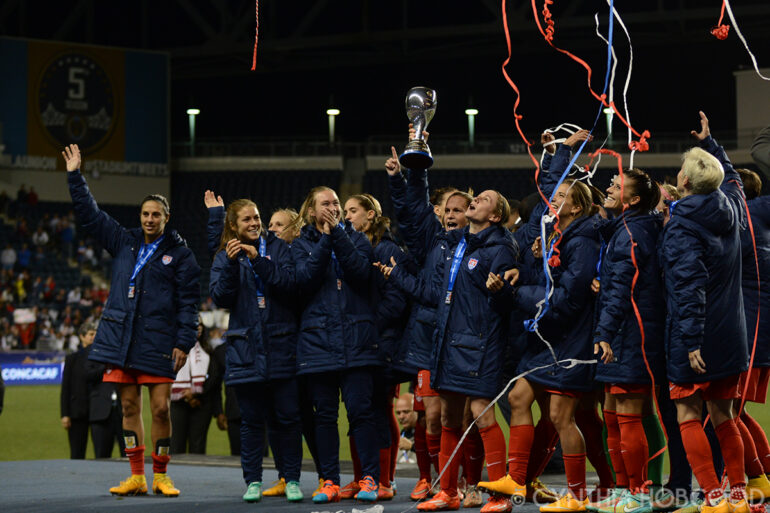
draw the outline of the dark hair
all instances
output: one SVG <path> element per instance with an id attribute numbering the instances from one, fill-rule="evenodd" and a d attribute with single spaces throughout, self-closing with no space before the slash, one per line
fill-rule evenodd
<path id="1" fill-rule="evenodd" d="M 161 204 L 163 210 L 167 219 L 170 215 L 170 207 L 167 198 L 162 195 L 158 194 L 150 194 L 143 199 L 140 205 L 143 206 L 146 202 L 150 201 L 154 201 Z"/>
<path id="2" fill-rule="evenodd" d="M 528 222 L 532 212 L 541 199 L 539 193 L 535 192 L 525 197 L 520 201 L 518 209 L 519 215 L 523 224 Z"/>
<path id="3" fill-rule="evenodd" d="M 448 186 L 450 187 L 443 187 L 434 189 L 431 193 L 429 199 L 430 203 L 435 206 L 439 205 L 443 197 L 452 192 L 458 190 L 454 187 Z"/>
<path id="4" fill-rule="evenodd" d="M 743 183 L 744 192 L 747 200 L 754 199 L 760 195 L 762 187 L 762 182 L 760 176 L 755 172 L 751 170 L 742 168 L 736 168 L 735 170 L 740 176 Z"/>
<path id="5" fill-rule="evenodd" d="M 632 183 L 633 194 L 640 198 L 639 202 L 631 208 L 640 212 L 646 213 L 655 209 L 659 202 L 661 194 L 660 189 L 655 181 L 653 181 L 647 173 L 642 170 L 636 168 L 632 168 L 624 171 L 624 179 L 631 179 Z M 630 185 L 628 181 L 624 181 L 624 188 Z"/>
<path id="6" fill-rule="evenodd" d="M 510 207 L 511 212 L 516 211 L 518 211 L 519 206 L 521 202 L 520 201 L 516 199 L 508 198 L 508 203 Z"/>

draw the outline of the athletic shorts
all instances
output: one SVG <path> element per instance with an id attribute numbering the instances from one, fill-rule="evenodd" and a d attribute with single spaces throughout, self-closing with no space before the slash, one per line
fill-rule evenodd
<path id="1" fill-rule="evenodd" d="M 175 379 L 162 376 L 158 376 L 141 371 L 132 369 L 126 369 L 118 367 L 108 366 L 103 375 L 103 382 L 108 382 L 126 384 L 136 384 L 140 385 L 145 384 L 173 383 Z"/>
<path id="2" fill-rule="evenodd" d="M 605 384 L 605 393 L 612 395 L 634 394 L 651 395 L 651 384 L 636 384 L 617 383 L 613 384 Z"/>
<path id="3" fill-rule="evenodd" d="M 543 391 L 548 394 L 557 395 L 575 398 L 580 398 L 585 392 L 570 390 L 565 390 L 548 388 L 544 388 Z"/>
<path id="4" fill-rule="evenodd" d="M 740 375 L 736 374 L 719 380 L 699 383 L 676 384 L 671 382 L 669 384 L 669 391 L 671 400 L 682 399 L 692 396 L 699 390 L 703 400 L 717 400 L 736 399 L 740 397 L 740 391 L 739 387 Z"/>
<path id="5" fill-rule="evenodd" d="M 439 392 L 431 388 L 430 383 L 431 376 L 429 370 L 420 370 L 417 377 L 417 385 L 415 389 L 415 396 L 420 397 L 439 397 Z"/>
<path id="6" fill-rule="evenodd" d="M 743 397 L 748 374 L 748 387 L 745 393 L 745 401 L 748 401 L 761 404 L 765 404 L 768 387 L 768 383 L 770 379 L 770 367 L 755 367 L 749 372 L 742 373 L 739 386 L 739 390 Z"/>

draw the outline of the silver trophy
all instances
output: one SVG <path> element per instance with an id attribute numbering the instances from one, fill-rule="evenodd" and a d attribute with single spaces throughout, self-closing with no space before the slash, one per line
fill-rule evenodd
<path id="1" fill-rule="evenodd" d="M 424 87 L 414 87 L 408 91 L 405 103 L 407 116 L 416 132 L 416 138 L 409 141 L 404 151 L 399 158 L 401 165 L 409 169 L 426 169 L 431 167 L 434 162 L 428 144 L 424 141 L 423 131 L 426 130 L 435 113 L 437 103 L 435 90 Z"/>

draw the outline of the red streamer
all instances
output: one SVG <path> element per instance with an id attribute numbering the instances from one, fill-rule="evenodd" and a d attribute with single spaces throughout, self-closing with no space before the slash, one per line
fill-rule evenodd
<path id="1" fill-rule="evenodd" d="M 251 71 L 253 71 L 256 69 L 257 57 L 258 38 L 259 30 L 259 0 L 255 0 L 256 2 L 256 21 L 255 40 L 253 52 L 252 64 Z"/>
<path id="2" fill-rule="evenodd" d="M 555 0 L 544 0 L 544 4 L 542 12 L 546 26 L 544 30 L 538 16 L 536 4 L 536 0 L 531 0 L 531 4 L 536 24 L 538 29 L 550 46 L 559 52 L 566 55 L 579 64 L 587 71 L 587 83 L 590 94 L 596 99 L 600 101 L 605 107 L 611 107 L 616 115 L 626 127 L 641 140 L 629 142 L 629 149 L 642 152 L 649 150 L 649 145 L 646 140 L 650 138 L 650 132 L 646 130 L 641 133 L 632 127 L 615 106 L 614 102 L 608 102 L 605 94 L 600 95 L 592 89 L 591 84 L 592 68 L 582 59 L 567 50 L 558 47 L 553 43 L 555 27 L 552 15 L 548 6 L 553 4 Z"/>
<path id="3" fill-rule="evenodd" d="M 720 16 L 716 26 L 710 30 L 711 34 L 717 38 L 717 39 L 724 40 L 728 37 L 730 25 L 722 24 L 725 12 L 725 4 L 724 0 L 723 1 Z"/>

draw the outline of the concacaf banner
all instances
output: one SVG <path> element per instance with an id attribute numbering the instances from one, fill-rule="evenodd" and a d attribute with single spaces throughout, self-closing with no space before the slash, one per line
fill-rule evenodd
<path id="1" fill-rule="evenodd" d="M 107 173 L 152 176 L 168 176 L 169 136 L 168 94 L 169 86 L 168 55 L 164 53 L 24 39 L 0 38 L 0 121 L 4 153 L 11 156 L 10 165 L 17 168 L 52 169 L 63 166 L 60 156 L 64 145 L 77 143 L 86 157 L 86 171 Z"/>

